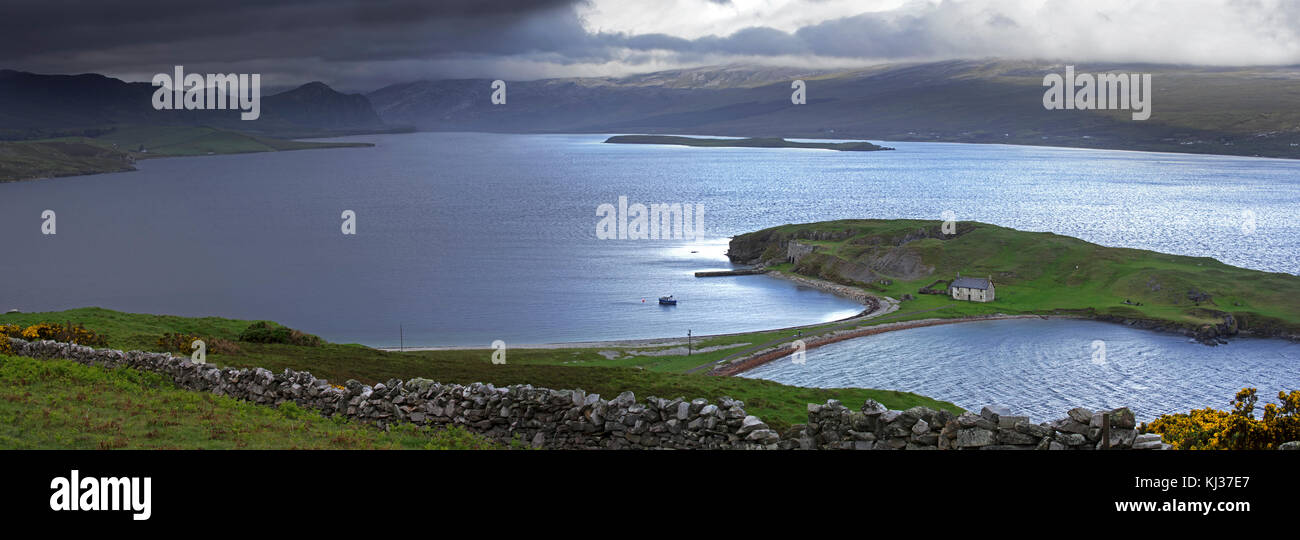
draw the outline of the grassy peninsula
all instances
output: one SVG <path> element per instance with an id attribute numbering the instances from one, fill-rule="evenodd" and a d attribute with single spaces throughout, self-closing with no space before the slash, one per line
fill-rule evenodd
<path id="1" fill-rule="evenodd" d="M 834 143 L 824 142 L 802 142 L 788 141 L 782 138 L 757 138 L 729 139 L 650 135 L 621 135 L 608 138 L 605 142 L 619 144 L 660 144 L 702 147 L 773 148 L 796 148 L 825 149 L 843 151 L 870 151 L 893 150 L 893 148 L 885 147 L 864 141 L 858 141 Z"/>
<path id="2" fill-rule="evenodd" d="M 121 126 L 95 136 L 78 136 L 24 141 L 0 142 L 0 182 L 135 170 L 134 163 L 138 160 L 151 158 L 281 151 L 326 148 L 373 146 L 368 143 L 312 142 L 281 139 L 210 127 L 174 126 Z"/>
<path id="3" fill-rule="evenodd" d="M 1300 277 L 1234 267 L 1210 258 L 1173 255 L 1138 249 L 1107 247 L 1052 233 L 1028 232 L 977 222 L 959 222 L 953 231 L 943 231 L 941 222 L 913 220 L 844 220 L 780 226 L 734 237 L 728 256 L 735 262 L 764 265 L 772 269 L 860 288 L 870 293 L 902 300 L 899 312 L 925 312 L 925 317 L 955 317 L 996 314 L 1072 315 L 1194 333 L 1204 341 L 1239 334 L 1300 338 Z M 920 294 L 925 287 L 942 293 L 958 273 L 965 277 L 992 278 L 996 288 L 996 300 L 985 303 L 957 301 L 944 294 Z"/>

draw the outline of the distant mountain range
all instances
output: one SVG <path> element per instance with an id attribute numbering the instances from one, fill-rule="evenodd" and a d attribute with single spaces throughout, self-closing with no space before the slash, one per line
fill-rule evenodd
<path id="1" fill-rule="evenodd" d="M 288 91 L 261 97 L 261 118 L 250 121 L 242 121 L 237 110 L 154 110 L 151 99 L 157 88 L 148 83 L 130 83 L 96 74 L 70 75 L 44 75 L 6 70 L 0 71 L 0 121 L 0 140 L 25 140 L 74 135 L 94 136 L 113 126 L 134 125 L 163 126 L 207 126 L 281 137 L 322 136 L 387 129 L 366 98 L 359 94 L 342 94 L 319 82 L 309 83 Z"/>
<path id="2" fill-rule="evenodd" d="M 46 75 L 0 70 L 0 159 L 0 182 L 133 170 L 137 160 L 158 157 L 295 150 L 367 145 L 359 143 L 289 141 L 284 139 L 331 136 L 401 130 L 384 124 L 362 94 L 342 95 L 319 81 L 262 98 L 258 120 L 241 121 L 239 110 L 155 110 L 151 101 L 156 88 L 148 83 L 130 83 L 100 75 Z"/>
<path id="3" fill-rule="evenodd" d="M 670 71 L 618 78 L 579 78 L 508 82 L 505 105 L 492 105 L 490 79 L 420 81 L 389 86 L 366 94 L 384 122 L 413 125 L 422 130 L 536 132 L 662 133 L 713 135 L 998 143 L 1290 157 L 1300 157 L 1300 66 L 1229 68 L 1158 65 L 1076 64 L 1077 73 L 1151 73 L 1153 78 L 1153 113 L 1149 120 L 1133 121 L 1130 111 L 1046 110 L 1043 105 L 1044 75 L 1065 73 L 1062 63 L 988 60 L 889 65 L 850 71 L 824 71 L 735 66 Z M 807 104 L 795 106 L 790 99 L 792 79 L 807 81 Z"/>
<path id="4" fill-rule="evenodd" d="M 1064 73 L 1064 63 L 989 60 L 899 64 L 845 71 L 749 66 L 728 66 L 667 71 L 616 78 L 571 78 L 508 82 L 505 105 L 491 104 L 491 79 L 426 80 L 397 84 L 363 94 L 343 94 L 318 81 L 263 98 L 261 119 L 241 122 L 236 111 L 154 111 L 150 104 L 154 87 L 148 83 L 129 83 L 99 75 L 41 75 L 12 71 L 0 72 L 0 141 L 96 134 L 117 125 L 205 126 L 275 137 L 307 137 L 410 129 L 447 131 L 629 133 L 998 143 L 1290 157 L 1300 157 L 1300 66 L 1223 68 L 1189 66 L 1093 64 L 1074 66 L 1078 73 L 1151 73 L 1154 85 L 1151 119 L 1132 121 L 1129 111 L 1046 110 L 1043 106 L 1043 75 Z M 807 104 L 791 104 L 791 80 L 806 81 Z"/>

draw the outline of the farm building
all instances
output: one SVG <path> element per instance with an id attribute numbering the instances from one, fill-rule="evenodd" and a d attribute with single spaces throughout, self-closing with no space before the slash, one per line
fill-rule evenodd
<path id="1" fill-rule="evenodd" d="M 952 298 L 958 300 L 966 300 L 978 302 L 990 302 L 994 300 L 995 296 L 995 288 L 990 275 L 989 279 L 962 277 L 959 275 L 951 284 L 949 288 L 949 292 Z"/>

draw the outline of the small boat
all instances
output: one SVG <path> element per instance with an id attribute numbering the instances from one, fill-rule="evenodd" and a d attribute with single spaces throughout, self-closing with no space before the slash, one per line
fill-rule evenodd
<path id="1" fill-rule="evenodd" d="M 659 297 L 659 304 L 664 305 L 677 305 L 677 300 L 671 295 L 667 296 Z"/>

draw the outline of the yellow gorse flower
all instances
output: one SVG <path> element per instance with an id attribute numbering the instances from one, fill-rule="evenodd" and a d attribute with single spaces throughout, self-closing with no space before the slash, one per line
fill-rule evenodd
<path id="1" fill-rule="evenodd" d="M 1164 441 L 1169 443 L 1177 449 L 1200 450 L 1253 450 L 1272 449 L 1284 442 L 1300 440 L 1300 391 L 1279 392 L 1278 397 L 1279 404 L 1266 404 L 1261 419 L 1256 419 L 1253 415 L 1258 396 L 1256 388 L 1244 388 L 1236 394 L 1231 411 L 1223 411 L 1207 408 L 1193 410 L 1186 414 L 1168 414 L 1141 426 L 1142 431 L 1161 434 Z"/>

